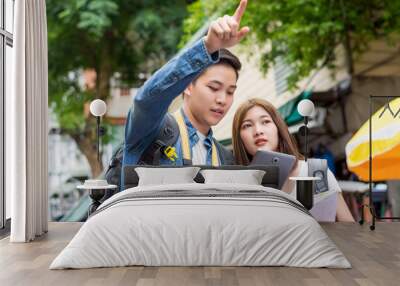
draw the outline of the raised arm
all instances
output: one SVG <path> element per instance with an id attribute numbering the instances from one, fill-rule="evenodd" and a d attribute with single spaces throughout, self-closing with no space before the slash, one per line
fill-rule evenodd
<path id="1" fill-rule="evenodd" d="M 203 38 L 193 46 L 171 60 L 159 70 L 140 88 L 135 97 L 133 105 L 128 115 L 127 122 L 125 126 L 125 144 L 128 149 L 133 148 L 141 148 L 140 143 L 145 136 L 156 136 L 169 106 L 174 99 L 181 94 L 190 82 L 206 68 L 212 64 L 218 61 L 218 52 L 211 55 L 207 52 Z"/>
<path id="2" fill-rule="evenodd" d="M 125 145 L 127 149 L 136 149 L 141 150 L 147 146 L 141 146 L 144 137 L 150 137 L 150 142 L 157 135 L 169 106 L 175 97 L 179 96 L 190 83 L 203 71 L 209 66 L 219 61 L 218 53 L 219 49 L 235 46 L 249 31 L 249 27 L 245 27 L 239 30 L 239 25 L 247 4 L 247 0 L 242 0 L 233 16 L 224 16 L 212 22 L 206 36 L 195 44 L 190 48 L 181 53 L 170 61 L 154 74 L 142 87 L 138 92 L 134 100 L 134 104 L 129 113 L 125 127 Z"/>

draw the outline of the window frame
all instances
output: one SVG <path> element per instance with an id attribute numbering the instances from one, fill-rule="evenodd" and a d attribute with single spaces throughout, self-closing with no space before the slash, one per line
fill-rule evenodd
<path id="1" fill-rule="evenodd" d="M 8 233 L 10 228 L 10 219 L 6 219 L 6 200 L 5 177 L 5 125 L 5 109 L 6 83 L 5 79 L 6 73 L 6 46 L 13 48 L 13 34 L 6 30 L 6 17 L 5 13 L 6 7 L 6 0 L 0 0 L 0 11 L 1 15 L 0 26 L 0 64 L 1 62 L 0 71 L 0 237 Z M 11 0 L 12 1 L 13 9 L 12 10 L 14 14 L 15 0 Z M 12 15 L 13 20 L 15 15 Z"/>

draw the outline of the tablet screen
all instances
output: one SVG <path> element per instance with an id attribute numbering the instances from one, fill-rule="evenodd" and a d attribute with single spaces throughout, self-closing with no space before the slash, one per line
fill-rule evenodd
<path id="1" fill-rule="evenodd" d="M 279 168 L 279 180 L 278 184 L 280 190 L 281 189 L 294 165 L 296 161 L 296 157 L 295 156 L 277 152 L 260 150 L 256 152 L 250 165 L 277 165 Z"/>

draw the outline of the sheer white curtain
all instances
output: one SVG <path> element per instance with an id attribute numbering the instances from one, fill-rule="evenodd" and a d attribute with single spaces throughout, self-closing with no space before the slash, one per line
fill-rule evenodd
<path id="1" fill-rule="evenodd" d="M 6 187 L 11 189 L 11 233 L 10 242 L 25 242 L 30 241 L 46 232 L 48 228 L 48 194 L 47 137 L 48 76 L 47 59 L 47 29 L 45 0 L 19 0 L 15 2 L 14 35 L 14 51 L 13 90 L 11 95 L 8 99 L 6 115 L 6 151 L 7 173 Z"/>

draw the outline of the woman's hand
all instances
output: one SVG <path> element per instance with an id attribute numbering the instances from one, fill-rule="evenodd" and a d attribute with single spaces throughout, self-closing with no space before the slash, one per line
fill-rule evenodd
<path id="1" fill-rule="evenodd" d="M 250 30 L 247 26 L 240 29 L 240 25 L 241 19 L 245 11 L 247 4 L 247 0 L 241 0 L 241 1 L 233 16 L 225 15 L 212 22 L 210 26 L 207 34 L 205 37 L 205 44 L 207 49 L 210 54 L 222 48 L 228 48 L 233 46 L 240 42 Z"/>

